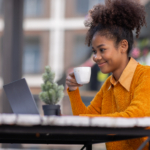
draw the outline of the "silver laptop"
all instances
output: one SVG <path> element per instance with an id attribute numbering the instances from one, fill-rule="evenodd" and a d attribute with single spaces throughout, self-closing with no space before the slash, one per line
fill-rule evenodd
<path id="1" fill-rule="evenodd" d="M 13 113 L 18 114 L 39 114 L 39 112 L 34 99 L 32 95 L 25 79 L 24 78 L 19 80 L 18 80 L 3 86 L 5 92 L 9 102 L 13 111 Z"/>

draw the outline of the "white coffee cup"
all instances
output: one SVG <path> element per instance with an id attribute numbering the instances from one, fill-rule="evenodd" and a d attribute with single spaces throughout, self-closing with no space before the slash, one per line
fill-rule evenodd
<path id="1" fill-rule="evenodd" d="M 91 67 L 76 67 L 75 69 L 74 67 L 74 72 L 75 78 L 78 84 L 85 84 L 89 83 L 91 75 Z"/>

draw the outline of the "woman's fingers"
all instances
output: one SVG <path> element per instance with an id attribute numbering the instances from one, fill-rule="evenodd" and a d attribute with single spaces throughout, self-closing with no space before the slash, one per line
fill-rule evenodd
<path id="1" fill-rule="evenodd" d="M 69 88 L 69 90 L 73 91 L 77 89 L 77 88 L 83 86 L 79 84 L 78 84 L 76 80 L 73 72 L 69 74 L 66 79 L 66 84 Z"/>
<path id="2" fill-rule="evenodd" d="M 69 81 L 73 83 L 77 83 L 75 77 L 74 78 L 74 73 L 71 73 L 67 76 L 66 81 Z"/>
<path id="3" fill-rule="evenodd" d="M 70 86 L 83 86 L 77 83 L 74 83 L 66 80 L 66 84 Z"/>
<path id="4" fill-rule="evenodd" d="M 70 76 L 75 79 L 75 77 L 74 72 L 70 72 L 72 73 L 69 73 L 69 77 Z"/>
<path id="5" fill-rule="evenodd" d="M 72 83 L 76 83 L 77 84 L 76 80 L 68 77 L 67 76 L 66 81 L 68 81 Z"/>

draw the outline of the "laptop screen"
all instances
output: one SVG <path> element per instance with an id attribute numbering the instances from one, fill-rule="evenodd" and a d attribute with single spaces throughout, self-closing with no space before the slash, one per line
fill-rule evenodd
<path id="1" fill-rule="evenodd" d="M 24 78 L 19 80 L 18 80 L 3 86 L 5 92 L 12 109 L 15 114 L 39 114 L 39 112 L 34 99 L 32 95 L 25 79 Z"/>

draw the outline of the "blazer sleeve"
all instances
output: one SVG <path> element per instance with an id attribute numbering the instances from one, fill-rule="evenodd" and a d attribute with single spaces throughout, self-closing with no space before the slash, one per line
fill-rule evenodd
<path id="1" fill-rule="evenodd" d="M 85 105 L 82 101 L 78 87 L 77 90 L 73 91 L 69 91 L 69 89 L 67 89 L 67 93 L 68 93 L 71 104 L 73 115 L 86 114 L 100 114 L 101 112 L 101 105 L 103 97 L 103 94 L 102 89 L 99 91 L 91 102 L 89 106 L 87 108 Z"/>
<path id="2" fill-rule="evenodd" d="M 124 117 L 128 118 L 133 117 L 143 117 L 150 116 L 150 72 L 148 69 L 149 73 L 147 71 L 146 75 L 143 75 L 139 80 L 136 87 L 135 88 L 133 95 L 133 99 L 132 99 L 130 104 L 125 111 L 121 112 L 117 112 L 110 114 L 105 114 L 101 115 L 95 114 L 80 114 L 80 116 L 98 117 Z"/>

